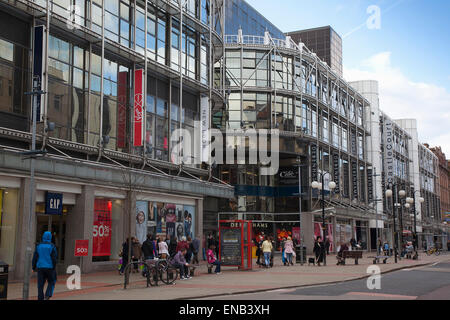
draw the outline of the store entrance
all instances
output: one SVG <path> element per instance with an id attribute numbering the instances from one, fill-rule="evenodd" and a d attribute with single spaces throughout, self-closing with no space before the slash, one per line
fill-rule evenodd
<path id="1" fill-rule="evenodd" d="M 50 231 L 52 234 L 52 243 L 56 246 L 58 254 L 58 263 L 63 263 L 64 261 L 65 250 L 66 220 L 68 210 L 70 209 L 69 206 L 63 206 L 63 211 L 62 215 L 49 215 L 43 214 L 45 208 L 41 208 L 44 204 L 39 204 L 36 206 L 37 216 L 36 243 L 40 243 L 42 240 L 42 236 L 45 231 Z"/>

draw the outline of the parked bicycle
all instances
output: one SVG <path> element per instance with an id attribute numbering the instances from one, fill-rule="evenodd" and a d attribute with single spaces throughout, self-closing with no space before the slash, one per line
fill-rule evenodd
<path id="1" fill-rule="evenodd" d="M 427 255 L 429 256 L 433 254 L 437 255 L 436 256 L 440 255 L 441 249 L 439 249 L 434 247 L 429 249 L 426 252 Z"/>

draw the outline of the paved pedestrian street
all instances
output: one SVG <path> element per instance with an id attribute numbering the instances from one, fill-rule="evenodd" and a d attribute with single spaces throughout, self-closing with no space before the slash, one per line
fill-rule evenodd
<path id="1" fill-rule="evenodd" d="M 131 282 L 127 289 L 123 289 L 123 277 L 116 272 L 106 272 L 81 275 L 81 290 L 68 290 L 66 286 L 67 276 L 59 276 L 53 300 L 145 300 L 196 299 L 260 299 L 267 290 L 272 293 L 265 298 L 288 300 L 294 299 L 405 299 L 428 298 L 425 293 L 430 292 L 429 298 L 438 296 L 440 288 L 448 295 L 448 289 L 445 289 L 450 283 L 439 282 L 438 276 L 449 279 L 450 254 L 446 253 L 436 256 L 427 256 L 422 252 L 418 261 L 406 259 L 399 260 L 396 265 L 392 258 L 385 264 L 380 264 L 382 290 L 370 290 L 360 284 L 367 282 L 367 268 L 372 265 L 371 253 L 366 253 L 356 266 L 350 258 L 345 266 L 337 266 L 334 254 L 327 257 L 328 266 L 297 265 L 286 267 L 282 265 L 280 259 L 276 257 L 275 265 L 272 269 L 255 268 L 250 271 L 239 271 L 235 268 L 223 268 L 222 275 L 208 274 L 205 262 L 202 261 L 193 278 L 183 281 L 178 280 L 172 285 L 159 284 L 159 286 L 147 288 L 145 279 L 139 274 L 132 274 Z M 23 285 L 19 282 L 10 282 L 8 290 L 8 299 L 21 299 Z M 31 299 L 37 299 L 36 277 L 33 275 L 30 293 Z M 328 292 L 330 286 L 326 286 L 327 292 L 310 286 L 318 285 L 337 284 L 344 287 L 335 288 Z M 401 270 L 401 277 L 395 276 L 395 281 L 390 280 L 396 270 Z M 417 290 L 412 292 L 407 285 L 413 284 Z M 351 280 L 359 280 L 357 288 Z M 422 275 L 434 275 L 429 279 Z"/>

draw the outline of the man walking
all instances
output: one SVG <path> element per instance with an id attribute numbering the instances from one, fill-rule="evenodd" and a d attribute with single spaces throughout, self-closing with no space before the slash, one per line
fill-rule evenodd
<path id="1" fill-rule="evenodd" d="M 51 243 L 52 237 L 51 232 L 47 231 L 43 234 L 41 243 L 37 245 L 33 256 L 32 263 L 32 268 L 34 272 L 38 271 L 38 300 L 48 300 L 52 297 L 56 280 L 56 269 L 55 271 L 57 260 L 57 250 L 54 244 Z M 46 281 L 48 282 L 47 289 L 44 296 L 44 286 Z"/>

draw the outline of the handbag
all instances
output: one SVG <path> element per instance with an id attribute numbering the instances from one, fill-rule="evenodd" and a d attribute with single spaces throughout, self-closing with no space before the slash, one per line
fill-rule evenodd
<path id="1" fill-rule="evenodd" d="M 292 254 L 293 257 L 296 257 L 295 249 Z"/>

